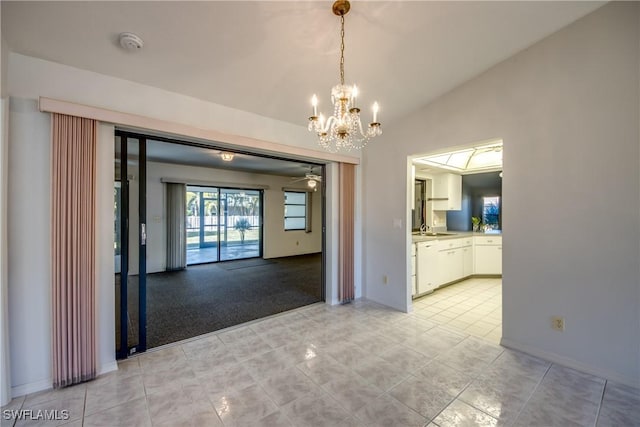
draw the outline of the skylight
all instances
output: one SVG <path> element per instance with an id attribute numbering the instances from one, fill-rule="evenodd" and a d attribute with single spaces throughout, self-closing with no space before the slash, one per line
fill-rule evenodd
<path id="1" fill-rule="evenodd" d="M 446 169 L 461 173 L 465 173 L 482 171 L 497 170 L 502 169 L 502 155 L 503 143 L 501 139 L 488 144 L 434 155 L 419 157 L 412 160 L 416 164 L 422 164 L 434 167 Z"/>

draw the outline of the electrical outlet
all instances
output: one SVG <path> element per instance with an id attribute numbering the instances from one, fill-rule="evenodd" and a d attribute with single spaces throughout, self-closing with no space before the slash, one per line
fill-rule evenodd
<path id="1" fill-rule="evenodd" d="M 383 284 L 386 284 L 384 285 L 388 284 L 388 277 L 387 275 L 383 275 Z"/>
<path id="2" fill-rule="evenodd" d="M 564 331 L 565 329 L 565 321 L 564 317 L 557 316 L 553 316 L 555 317 L 552 317 L 552 329 L 559 331 Z"/>

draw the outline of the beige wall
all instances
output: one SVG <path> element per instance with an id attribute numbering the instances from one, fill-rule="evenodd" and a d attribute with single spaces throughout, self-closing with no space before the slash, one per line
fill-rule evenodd
<path id="1" fill-rule="evenodd" d="M 170 178 L 195 182 L 207 182 L 245 184 L 249 187 L 257 185 L 265 185 L 270 187 L 264 191 L 264 258 L 271 258 L 321 252 L 322 248 L 322 202 L 321 191 L 313 192 L 312 209 L 312 232 L 298 231 L 284 231 L 284 196 L 283 187 L 305 189 L 299 182 L 292 186 L 290 177 L 247 173 L 234 171 L 152 162 L 147 163 L 147 200 L 148 244 L 147 254 L 148 258 L 148 272 L 164 271 L 166 264 L 166 225 L 165 188 L 161 178 Z"/>

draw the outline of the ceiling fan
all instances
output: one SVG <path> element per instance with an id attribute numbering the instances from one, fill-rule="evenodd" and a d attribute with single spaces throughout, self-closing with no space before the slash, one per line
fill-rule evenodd
<path id="1" fill-rule="evenodd" d="M 307 182 L 307 186 L 315 191 L 316 191 L 316 187 L 318 183 L 322 181 L 322 176 L 314 173 L 313 170 L 313 166 L 310 166 L 308 172 L 306 172 L 304 177 L 292 177 L 291 183 L 294 183 L 306 180 Z"/>

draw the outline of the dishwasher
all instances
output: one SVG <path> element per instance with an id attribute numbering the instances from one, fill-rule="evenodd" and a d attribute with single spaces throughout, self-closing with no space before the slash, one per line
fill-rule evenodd
<path id="1" fill-rule="evenodd" d="M 419 295 L 431 292 L 436 288 L 437 284 L 437 241 L 426 241 L 416 243 L 416 269 L 417 295 Z"/>

